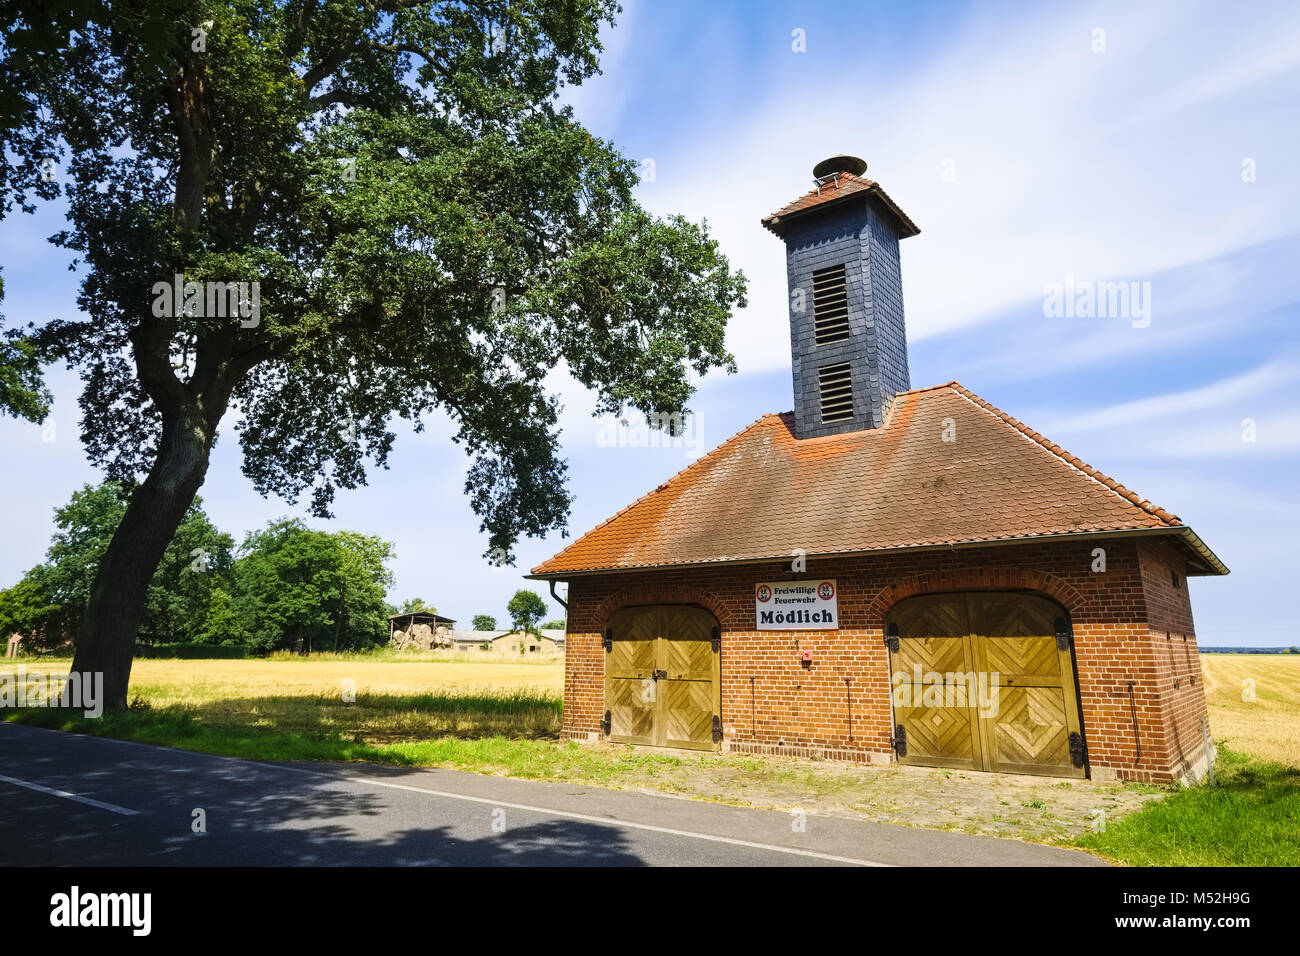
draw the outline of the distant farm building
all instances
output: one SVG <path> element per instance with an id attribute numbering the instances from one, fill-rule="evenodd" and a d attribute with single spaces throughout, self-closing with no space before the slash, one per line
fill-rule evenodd
<path id="1" fill-rule="evenodd" d="M 526 633 L 514 630 L 452 631 L 450 637 L 456 650 L 461 651 L 479 650 L 500 653 L 563 653 L 566 633 L 561 629 L 543 629 L 540 634 Z M 524 651 L 520 651 L 521 639 L 524 644 Z"/>
<path id="2" fill-rule="evenodd" d="M 548 629 L 537 633 L 528 633 L 517 631 L 503 632 L 493 639 L 494 651 L 521 653 L 520 643 L 524 644 L 522 653 L 553 653 L 564 650 L 565 631 Z"/>
<path id="3" fill-rule="evenodd" d="M 449 631 L 454 630 L 456 620 L 451 618 L 442 616 L 430 611 L 416 611 L 391 615 L 387 618 L 390 623 L 390 638 L 399 630 L 409 630 L 413 624 L 426 624 L 435 630 L 439 627 L 446 627 Z"/>
<path id="4" fill-rule="evenodd" d="M 428 611 L 416 611 L 390 615 L 390 645 L 399 649 L 413 648 L 426 650 L 452 647 L 451 635 L 456 620 Z"/>

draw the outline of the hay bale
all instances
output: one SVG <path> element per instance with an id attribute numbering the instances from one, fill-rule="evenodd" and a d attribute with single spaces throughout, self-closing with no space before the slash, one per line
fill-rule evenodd
<path id="1" fill-rule="evenodd" d="M 412 626 L 409 632 L 412 644 L 423 650 L 430 650 L 434 645 L 434 636 L 432 628 L 427 624 L 420 623 Z"/>

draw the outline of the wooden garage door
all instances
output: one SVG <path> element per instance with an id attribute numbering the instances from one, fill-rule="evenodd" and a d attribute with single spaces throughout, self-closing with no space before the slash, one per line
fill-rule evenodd
<path id="1" fill-rule="evenodd" d="M 1071 648 L 1058 646 L 1057 631 L 1066 618 L 1057 604 L 1034 595 L 990 591 L 919 596 L 901 601 L 889 614 L 890 633 L 897 631 L 897 650 L 891 645 L 896 723 L 907 743 L 899 762 L 935 766 L 1083 777 L 1087 772 L 1071 743 L 1082 744 Z"/>
<path id="2" fill-rule="evenodd" d="M 720 664 L 713 638 L 718 622 L 705 610 L 690 606 L 662 605 L 622 609 L 611 618 L 606 663 L 606 705 L 609 739 L 620 742 L 691 749 L 713 749 L 715 718 L 720 718 Z"/>

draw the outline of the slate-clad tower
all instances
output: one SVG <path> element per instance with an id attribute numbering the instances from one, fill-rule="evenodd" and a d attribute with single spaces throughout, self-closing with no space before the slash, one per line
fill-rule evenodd
<path id="1" fill-rule="evenodd" d="M 852 156 L 835 156 L 814 167 L 814 189 L 761 221 L 764 226 L 786 241 L 796 437 L 807 438 L 879 427 L 891 396 L 910 388 L 898 241 L 920 231 L 876 183 L 863 177 L 867 163 Z"/>

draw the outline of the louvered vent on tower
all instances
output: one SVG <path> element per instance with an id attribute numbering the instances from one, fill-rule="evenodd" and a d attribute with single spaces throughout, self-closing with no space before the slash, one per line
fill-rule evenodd
<path id="1" fill-rule="evenodd" d="M 821 367 L 818 371 L 821 420 L 824 425 L 853 418 L 853 400 L 851 374 L 851 368 L 849 362 Z"/>
<path id="2" fill-rule="evenodd" d="M 820 346 L 845 340 L 849 337 L 848 312 L 848 302 L 845 265 L 841 264 L 813 272 L 813 285 L 814 329 L 816 345 Z"/>

